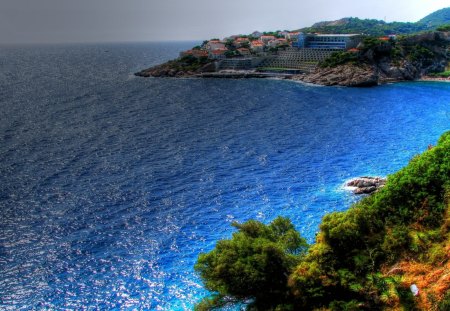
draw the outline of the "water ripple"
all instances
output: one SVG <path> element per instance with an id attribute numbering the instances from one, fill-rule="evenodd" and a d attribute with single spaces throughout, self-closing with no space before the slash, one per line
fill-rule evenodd
<path id="1" fill-rule="evenodd" d="M 369 174 L 386 175 L 405 165 L 410 158 L 435 142 L 441 133 L 450 128 L 449 113 L 450 84 L 428 83 L 405 83 L 369 89 L 322 88 L 275 80 L 206 80 L 135 79 L 131 74 L 139 69 L 177 56 L 177 52 L 194 44 L 186 43 L 108 45 L 11 47 L 0 49 L 1 112 L 0 119 L 0 308 L 5 310 L 52 309 L 121 309 L 188 310 L 206 293 L 192 268 L 198 254 L 210 250 L 218 239 L 231 237 L 231 222 L 255 218 L 267 223 L 278 215 L 290 216 L 309 242 L 313 240 L 321 218 L 327 212 L 344 210 L 356 199 L 342 189 L 342 183 L 350 177 Z"/>

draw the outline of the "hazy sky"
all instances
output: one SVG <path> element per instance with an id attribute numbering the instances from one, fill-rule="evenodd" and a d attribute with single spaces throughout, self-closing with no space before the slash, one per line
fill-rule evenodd
<path id="1" fill-rule="evenodd" d="M 55 42 L 143 41 L 178 40 L 200 40 L 215 37 L 222 37 L 234 34 L 273 30 L 296 29 L 311 25 L 316 21 L 332 20 L 350 16 L 364 18 L 386 19 L 386 21 L 415 21 L 438 9 L 450 6 L 450 0 L 277 0 L 273 1 L 253 0 L 133 0 L 0 0 L 0 43 Z"/>

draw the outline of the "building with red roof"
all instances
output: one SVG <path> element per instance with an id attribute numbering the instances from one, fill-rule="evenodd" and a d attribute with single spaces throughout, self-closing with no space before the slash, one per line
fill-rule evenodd
<path id="1" fill-rule="evenodd" d="M 271 35 L 264 35 L 260 37 L 260 40 L 266 44 L 270 41 L 276 39 L 275 36 Z"/>
<path id="2" fill-rule="evenodd" d="M 226 58 L 225 53 L 229 50 L 225 48 L 223 49 L 217 49 L 209 51 L 209 55 L 208 53 L 209 58 L 214 59 L 221 59 Z"/>
<path id="3" fill-rule="evenodd" d="M 250 47 L 253 51 L 258 52 L 259 52 L 263 51 L 264 47 L 265 46 L 263 42 L 258 40 L 255 40 L 251 42 Z"/>

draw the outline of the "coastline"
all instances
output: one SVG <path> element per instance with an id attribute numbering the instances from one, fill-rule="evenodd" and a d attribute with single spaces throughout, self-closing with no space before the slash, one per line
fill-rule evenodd
<path id="1" fill-rule="evenodd" d="M 325 72 L 319 69 L 313 72 L 309 73 L 294 74 L 290 73 L 268 72 L 252 70 L 225 70 L 214 72 L 209 72 L 173 71 L 169 70 L 161 71 L 164 64 L 143 70 L 133 74 L 136 76 L 141 77 L 189 79 L 272 79 L 278 79 L 285 80 L 317 86 L 359 87 L 370 87 L 392 83 L 412 81 L 420 81 L 420 79 L 406 79 L 379 77 L 373 73 L 372 68 L 349 68 L 349 66 L 342 66 L 333 70 L 325 70 Z"/>
<path id="2" fill-rule="evenodd" d="M 448 78 L 442 78 L 436 77 L 424 76 L 419 79 L 416 81 L 425 82 L 439 82 L 450 83 L 450 77 Z"/>
<path id="3" fill-rule="evenodd" d="M 167 62 L 135 73 L 136 76 L 146 77 L 203 78 L 229 78 L 233 79 L 250 78 L 275 78 L 296 80 L 317 85 L 330 86 L 361 87 L 371 87 L 393 82 L 420 81 L 449 82 L 449 78 L 434 77 L 433 74 L 445 72 L 450 60 L 447 50 L 450 40 L 450 31 L 436 31 L 427 33 L 414 35 L 396 40 L 384 40 L 368 37 L 363 40 L 353 49 L 337 49 L 332 53 L 328 50 L 316 48 L 296 48 L 291 47 L 263 57 L 250 55 L 215 57 L 212 52 L 225 51 L 222 49 L 214 50 L 214 44 L 222 46 L 226 44 L 217 40 L 212 40 L 203 46 L 195 47 L 198 49 L 181 52 L 179 58 Z"/>
<path id="4" fill-rule="evenodd" d="M 323 70 L 326 72 L 320 72 L 320 69 L 310 73 L 297 74 L 287 73 L 267 72 L 252 70 L 225 70 L 214 72 L 164 72 L 155 74 L 155 70 L 159 70 L 163 64 L 143 70 L 133 75 L 141 77 L 191 79 L 275 79 L 286 80 L 316 86 L 364 87 L 369 87 L 402 82 L 437 82 L 450 83 L 450 78 L 433 77 L 425 75 L 414 79 L 406 78 L 391 78 L 384 76 L 379 77 L 373 73 L 371 68 L 362 69 L 357 67 L 353 68 L 349 68 L 349 66 L 343 66 L 337 70 Z"/>

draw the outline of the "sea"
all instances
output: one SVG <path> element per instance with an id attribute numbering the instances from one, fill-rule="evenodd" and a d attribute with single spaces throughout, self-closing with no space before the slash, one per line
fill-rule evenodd
<path id="1" fill-rule="evenodd" d="M 255 219 L 267 224 L 279 215 L 289 217 L 308 242 L 313 243 L 322 217 L 327 213 L 347 210 L 358 198 L 344 188 L 345 181 L 361 175 L 386 176 L 405 166 L 411 158 L 435 144 L 442 133 L 450 129 L 450 83 L 424 82 L 395 83 L 371 88 L 322 87 L 283 80 L 259 79 L 228 80 L 221 79 L 136 78 L 133 73 L 176 57 L 180 51 L 197 44 L 197 42 L 166 42 L 156 43 L 79 44 L 0 46 L 0 310 L 191 310 L 200 299 L 208 295 L 193 267 L 199 254 L 211 250 L 218 240 L 230 238 L 234 230 L 230 223 Z"/>

